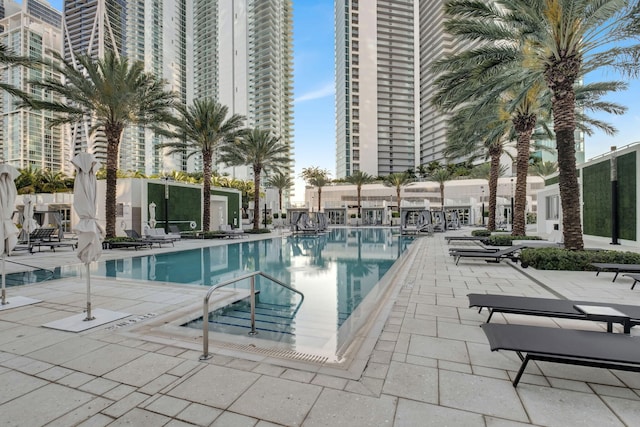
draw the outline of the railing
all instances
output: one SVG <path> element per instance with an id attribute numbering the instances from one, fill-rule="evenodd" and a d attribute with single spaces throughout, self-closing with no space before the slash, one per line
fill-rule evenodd
<path id="1" fill-rule="evenodd" d="M 301 300 L 294 313 L 298 310 L 304 299 L 304 294 L 279 280 L 261 271 L 257 271 L 252 273 L 237 277 L 221 283 L 212 286 L 208 291 L 204 299 L 203 306 L 203 353 L 199 360 L 206 360 L 211 358 L 209 351 L 209 324 L 208 320 L 209 304 L 210 297 L 215 290 L 238 282 L 246 279 L 250 279 L 250 298 L 251 312 L 250 316 L 251 322 L 251 331 L 248 335 L 253 335 L 257 334 L 255 327 L 255 276 L 260 275 L 273 282 L 300 295 Z"/>

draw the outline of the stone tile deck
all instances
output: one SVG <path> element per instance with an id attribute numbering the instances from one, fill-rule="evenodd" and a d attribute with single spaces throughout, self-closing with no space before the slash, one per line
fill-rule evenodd
<path id="1" fill-rule="evenodd" d="M 630 291 L 631 280 L 621 277 L 613 284 L 606 275 L 578 272 L 543 272 L 503 263 L 491 265 L 478 260 L 462 260 L 455 266 L 442 235 L 420 238 L 413 247 L 416 256 L 403 273 L 405 279 L 394 291 L 380 329 L 358 375 L 343 375 L 340 371 L 226 349 L 206 362 L 199 361 L 201 342 L 196 335 L 185 340 L 146 335 L 145 326 L 153 320 L 200 303 L 204 290 L 161 284 L 92 279 L 94 306 L 131 313 L 130 321 L 111 324 L 75 334 L 42 328 L 42 324 L 81 312 L 84 306 L 84 282 L 79 278 L 7 289 L 10 294 L 42 299 L 41 303 L 0 312 L 0 423 L 4 425 L 101 426 L 135 425 L 146 426 L 261 426 L 489 426 L 545 425 L 554 426 L 640 426 L 640 374 L 546 363 L 531 363 L 517 390 L 510 385 L 520 362 L 514 353 L 491 352 L 479 325 L 487 316 L 467 307 L 467 292 L 485 292 L 552 297 L 542 284 L 565 297 L 640 304 L 640 291 Z M 11 260 L 46 267 L 77 263 L 74 252 L 61 250 L 57 252 L 14 256 Z M 494 320 L 577 328 L 603 328 L 596 323 L 529 317 L 496 315 Z M 223 242 L 177 242 L 176 246 L 184 248 Z M 103 259 L 130 255 L 124 251 L 105 251 Z"/>

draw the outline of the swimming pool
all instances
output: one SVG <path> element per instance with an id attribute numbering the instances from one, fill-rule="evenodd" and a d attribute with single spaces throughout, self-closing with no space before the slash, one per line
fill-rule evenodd
<path id="1" fill-rule="evenodd" d="M 100 262 L 92 274 L 98 276 L 166 282 L 208 287 L 255 271 L 263 271 L 303 293 L 305 297 L 301 305 L 299 295 L 260 278 L 256 282 L 256 289 L 260 291 L 258 298 L 262 308 L 269 307 L 269 316 L 277 325 L 270 331 L 259 331 L 259 338 L 294 344 L 296 349 L 333 356 L 348 338 L 341 330 L 350 329 L 352 325 L 343 326 L 361 303 L 376 286 L 412 241 L 411 237 L 394 234 L 391 229 L 375 228 L 336 228 L 325 234 L 314 236 L 291 236 L 253 241 L 246 241 L 191 250 Z M 211 331 L 231 333 L 228 322 L 216 322 L 212 317 Z M 201 328 L 202 318 L 194 318 L 187 326 Z M 238 288 L 249 288 L 247 281 L 234 286 Z M 280 333 L 272 333 L 276 329 L 285 329 Z"/>

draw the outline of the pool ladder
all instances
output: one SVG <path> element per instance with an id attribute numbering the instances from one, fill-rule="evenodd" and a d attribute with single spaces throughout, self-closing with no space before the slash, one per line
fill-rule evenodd
<path id="1" fill-rule="evenodd" d="M 204 298 L 203 307 L 203 353 L 199 360 L 207 360 L 212 357 L 209 351 L 209 324 L 208 319 L 210 298 L 214 291 L 225 286 L 231 285 L 243 280 L 250 279 L 250 312 L 251 330 L 248 335 L 256 335 L 255 322 L 255 277 L 259 275 L 275 283 L 300 295 L 301 299 L 294 313 L 298 310 L 304 299 L 304 294 L 297 290 L 277 279 L 261 271 L 246 274 L 212 286 L 208 291 Z"/>

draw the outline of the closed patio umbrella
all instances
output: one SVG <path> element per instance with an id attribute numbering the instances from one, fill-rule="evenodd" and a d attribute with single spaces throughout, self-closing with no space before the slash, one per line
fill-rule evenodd
<path id="1" fill-rule="evenodd" d="M 90 263 L 99 259 L 102 252 L 102 242 L 104 234 L 104 230 L 98 223 L 96 216 L 96 178 L 95 173 L 100 165 L 93 155 L 89 153 L 81 153 L 73 157 L 72 162 L 77 169 L 74 185 L 74 200 L 73 205 L 80 222 L 73 229 L 78 238 L 77 256 L 86 266 L 87 300 L 86 321 L 93 320 L 91 312 Z"/>
<path id="2" fill-rule="evenodd" d="M 2 272 L 1 305 L 7 304 L 6 297 L 6 287 L 5 268 L 6 257 L 17 244 L 17 237 L 19 232 L 12 219 L 17 192 L 14 180 L 18 177 L 19 173 L 17 169 L 12 166 L 5 164 L 0 164 L 0 251 L 2 258 Z"/>
<path id="3" fill-rule="evenodd" d="M 31 197 L 27 195 L 23 199 L 24 203 L 23 222 L 22 228 L 26 234 L 27 238 L 27 245 L 29 245 L 30 234 L 39 227 L 37 223 L 33 218 L 34 214 L 34 205 Z"/>

